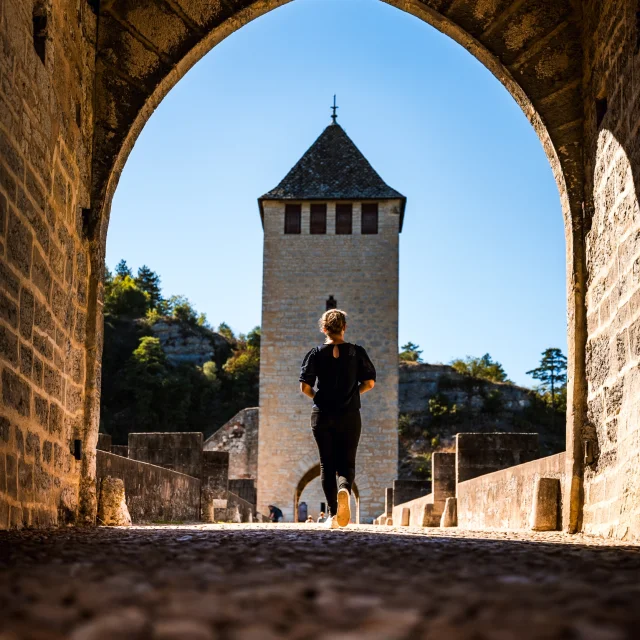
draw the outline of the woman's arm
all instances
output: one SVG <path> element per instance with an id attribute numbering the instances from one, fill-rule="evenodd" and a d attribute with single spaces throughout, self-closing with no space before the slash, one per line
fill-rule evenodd
<path id="1" fill-rule="evenodd" d="M 315 393 L 312 386 L 304 382 L 300 382 L 300 389 L 302 393 L 312 399 L 314 399 Z"/>
<path id="2" fill-rule="evenodd" d="M 359 392 L 361 395 L 369 391 L 374 388 L 375 384 L 375 380 L 366 380 L 362 382 L 361 382 L 359 386 Z"/>

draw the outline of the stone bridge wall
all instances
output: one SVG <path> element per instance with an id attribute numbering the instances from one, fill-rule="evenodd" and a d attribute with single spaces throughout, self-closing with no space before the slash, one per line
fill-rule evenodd
<path id="1" fill-rule="evenodd" d="M 134 525 L 156 521 L 198 521 L 200 517 L 200 503 L 201 483 L 199 479 L 161 467 L 134 460 L 99 450 L 97 454 L 96 479 L 98 487 L 103 477 L 110 476 L 124 480 L 126 501 Z"/>
<path id="2" fill-rule="evenodd" d="M 532 461 L 471 479 L 457 484 L 457 494 L 458 526 L 474 530 L 491 529 L 510 530 L 530 530 L 530 517 L 533 505 L 535 480 L 542 477 L 559 479 L 562 487 L 566 486 L 566 454 L 562 453 Z"/>

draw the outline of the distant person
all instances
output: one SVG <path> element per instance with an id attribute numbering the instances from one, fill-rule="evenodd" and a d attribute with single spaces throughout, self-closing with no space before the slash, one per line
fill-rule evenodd
<path id="1" fill-rule="evenodd" d="M 307 518 L 308 512 L 308 507 L 305 501 L 299 503 L 298 508 L 298 522 L 305 522 Z"/>
<path id="2" fill-rule="evenodd" d="M 314 523 L 313 517 L 310 515 L 309 515 L 306 521 L 306 523 Z"/>
<path id="3" fill-rule="evenodd" d="M 318 523 L 324 523 L 326 520 L 326 516 L 324 512 L 322 511 L 321 511 L 317 520 Z"/>
<path id="4" fill-rule="evenodd" d="M 283 513 L 278 507 L 273 505 L 269 505 L 269 520 L 274 523 L 278 523 L 279 521 L 283 519 Z"/>
<path id="5" fill-rule="evenodd" d="M 376 371 L 364 348 L 344 341 L 344 336 L 347 326 L 345 312 L 338 309 L 325 311 L 319 322 L 321 332 L 326 335 L 325 343 L 312 349 L 304 358 L 299 379 L 301 391 L 314 401 L 311 417 L 311 428 L 319 451 L 322 487 L 328 503 L 328 517 L 326 523 L 330 528 L 346 527 L 350 521 L 350 494 L 355 475 L 356 454 L 361 432 L 360 396 L 375 386 Z M 313 389 L 317 380 L 317 392 Z"/>

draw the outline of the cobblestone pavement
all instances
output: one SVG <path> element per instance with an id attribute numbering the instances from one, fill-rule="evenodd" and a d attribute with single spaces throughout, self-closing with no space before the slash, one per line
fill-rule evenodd
<path id="1" fill-rule="evenodd" d="M 86 640 L 153 638 L 163 640 L 259 640 L 320 638 L 326 640 L 388 640 L 395 639 L 498 640 L 521 639 L 612 640 L 640 637 L 640 548 L 565 534 L 510 534 L 363 526 L 336 531 L 313 525 L 207 525 L 0 532 L 0 640 L 68 638 Z"/>

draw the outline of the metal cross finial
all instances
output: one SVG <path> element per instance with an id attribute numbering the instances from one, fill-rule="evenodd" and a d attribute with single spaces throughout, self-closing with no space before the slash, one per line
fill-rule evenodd
<path id="1" fill-rule="evenodd" d="M 333 124 L 336 124 L 337 118 L 337 114 L 336 112 L 339 107 L 336 104 L 336 95 L 334 94 L 333 106 L 330 108 L 334 111 L 331 117 L 333 121 Z"/>

